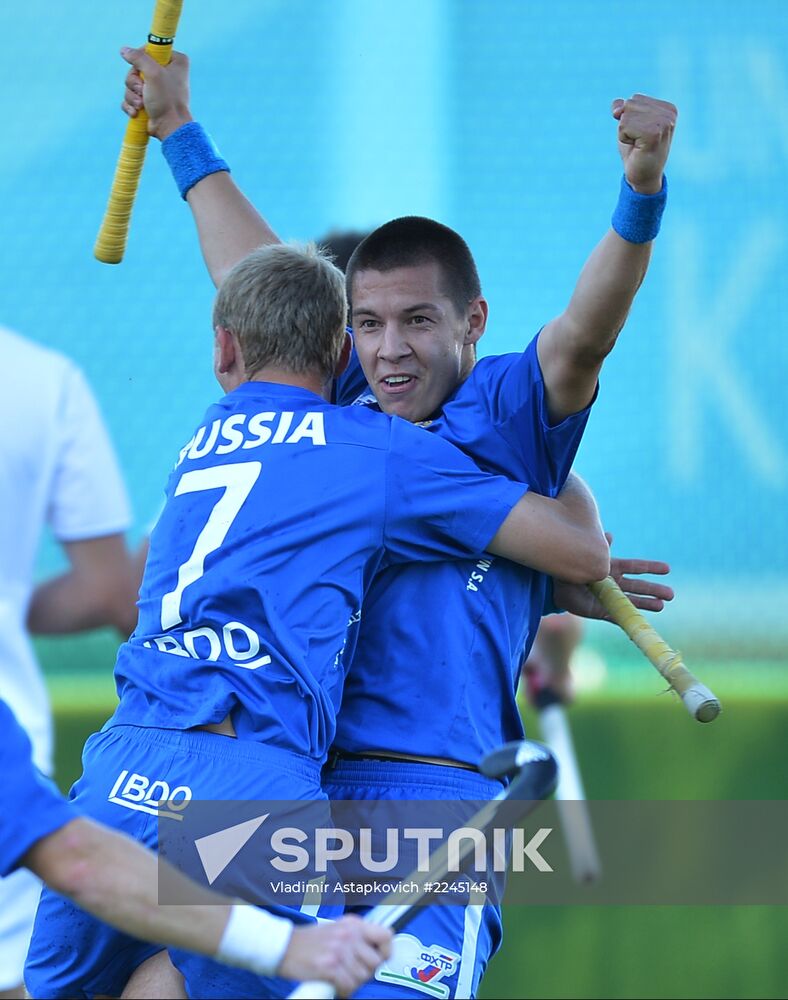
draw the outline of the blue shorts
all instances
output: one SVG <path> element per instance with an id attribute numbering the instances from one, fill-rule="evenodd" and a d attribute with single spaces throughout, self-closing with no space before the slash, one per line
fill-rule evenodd
<path id="1" fill-rule="evenodd" d="M 500 907 L 487 902 L 482 905 L 436 905 L 422 907 L 404 931 L 396 935 L 392 957 L 378 970 L 374 978 L 357 992 L 353 997 L 386 1000 L 396 998 L 415 998 L 416 994 L 440 998 L 474 997 L 489 960 L 502 944 L 502 924 Z M 402 762 L 341 760 L 323 772 L 323 788 L 331 800 L 433 800 L 478 801 L 491 799 L 501 791 L 501 783 L 472 772 L 448 766 Z M 363 912 L 363 908 L 354 908 L 354 912 Z"/>
<path id="2" fill-rule="evenodd" d="M 157 850 L 159 824 L 171 820 L 176 824 L 191 801 L 198 800 L 325 799 L 320 787 L 320 772 L 315 762 L 273 747 L 206 732 L 155 729 L 116 725 L 88 738 L 83 754 L 83 774 L 73 787 L 69 796 L 87 815 Z M 78 909 L 71 901 L 46 888 L 42 893 L 25 970 L 25 983 L 30 994 L 40 1000 L 48 998 L 93 997 L 96 993 L 119 997 L 134 969 L 163 947 L 130 937 Z M 170 958 L 184 976 L 190 997 L 272 997 L 286 995 L 289 985 L 284 979 L 263 979 L 243 970 L 231 969 L 205 957 L 172 948 Z M 299 923 L 313 923 L 316 916 L 285 906 L 271 909 Z"/>

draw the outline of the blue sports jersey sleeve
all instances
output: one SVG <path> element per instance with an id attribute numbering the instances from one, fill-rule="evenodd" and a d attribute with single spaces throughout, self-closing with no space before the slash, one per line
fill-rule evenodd
<path id="1" fill-rule="evenodd" d="M 467 381 L 444 408 L 445 436 L 459 445 L 487 470 L 510 475 L 518 469 L 520 479 L 525 475 L 532 489 L 553 497 L 562 487 L 570 470 L 586 425 L 593 401 L 584 409 L 556 424 L 550 424 L 543 378 L 537 354 L 537 335 L 523 353 L 484 358 L 478 362 Z M 494 428 L 494 434 L 485 432 Z"/>
<path id="2" fill-rule="evenodd" d="M 391 562 L 418 560 L 463 558 L 483 553 L 512 508 L 528 489 L 527 485 L 484 473 L 461 451 L 435 435 L 394 416 L 391 423 L 391 446 L 387 465 L 385 543 Z"/>
<path id="3" fill-rule="evenodd" d="M 0 877 L 5 877 L 18 867 L 22 857 L 39 839 L 54 832 L 78 816 L 77 810 L 66 802 L 52 782 L 37 771 L 32 762 L 30 741 L 6 703 L 0 699 L 0 731 L 3 735 L 0 747 L 0 772 L 3 776 L 0 786 Z"/>

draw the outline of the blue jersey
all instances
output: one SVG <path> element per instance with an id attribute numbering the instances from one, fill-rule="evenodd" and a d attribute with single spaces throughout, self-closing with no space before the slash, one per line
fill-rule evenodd
<path id="1" fill-rule="evenodd" d="M 77 810 L 70 806 L 57 790 L 51 780 L 42 775 L 33 765 L 30 741 L 6 703 L 0 698 L 0 776 L 0 877 L 4 877 L 17 868 L 22 857 L 38 840 L 54 832 L 78 816 Z"/>
<path id="2" fill-rule="evenodd" d="M 243 383 L 210 408 L 191 441 L 183 449 L 168 483 L 165 507 L 153 531 L 140 595 L 138 628 L 119 652 L 115 673 L 121 703 L 110 723 L 185 729 L 231 717 L 237 734 L 322 761 L 333 739 L 343 685 L 343 649 L 371 578 L 383 565 L 458 558 L 481 553 L 527 487 L 483 474 L 458 450 L 403 421 L 361 408 L 337 408 L 306 389 L 263 382 Z"/>
<path id="3" fill-rule="evenodd" d="M 380 749 L 477 763 L 481 756 L 503 742 L 522 737 L 522 725 L 515 698 L 521 658 L 532 642 L 547 600 L 548 578 L 500 558 L 486 556 L 478 560 L 391 567 L 377 577 L 366 598 L 355 644 L 347 645 L 352 656 L 335 746 L 350 752 Z M 553 497 L 564 484 L 586 424 L 589 408 L 551 427 L 546 411 L 545 390 L 534 339 L 524 353 L 482 358 L 432 421 L 421 422 L 435 436 L 445 438 L 464 450 L 481 469 L 528 482 L 535 491 Z"/>

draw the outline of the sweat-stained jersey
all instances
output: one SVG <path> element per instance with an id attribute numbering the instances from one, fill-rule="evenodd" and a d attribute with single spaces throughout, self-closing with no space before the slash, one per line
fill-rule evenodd
<path id="1" fill-rule="evenodd" d="M 120 704 L 109 724 L 182 729 L 221 721 L 229 713 L 239 739 L 256 740 L 321 761 L 332 741 L 344 682 L 344 647 L 372 575 L 387 564 L 478 558 L 527 486 L 481 473 L 459 450 L 407 423 L 360 407 L 335 407 L 304 388 L 249 381 L 210 407 L 191 441 L 183 448 L 168 483 L 165 507 L 151 535 L 150 550 L 140 594 L 138 628 L 120 649 L 115 672 Z"/>
<path id="2" fill-rule="evenodd" d="M 23 855 L 40 839 L 54 832 L 78 816 L 79 812 L 68 804 L 49 779 L 42 775 L 33 765 L 30 741 L 6 703 L 0 698 L 0 772 L 2 776 L 0 783 L 0 878 L 5 877 L 16 868 Z"/>
<path id="3" fill-rule="evenodd" d="M 523 738 L 522 725 L 515 698 L 520 661 L 532 642 L 544 610 L 550 610 L 546 576 L 488 554 L 480 559 L 389 567 L 375 579 L 367 595 L 356 639 L 348 642 L 349 671 L 335 745 L 344 751 L 389 750 L 420 756 L 439 757 L 477 764 L 481 756 L 508 740 Z M 481 359 L 435 417 L 419 426 L 461 448 L 483 470 L 526 482 L 537 493 L 554 497 L 567 478 L 587 421 L 590 407 L 550 427 L 545 402 L 545 390 L 534 338 L 525 352 Z M 357 387 L 357 359 L 347 378 L 347 386 Z M 355 401 L 376 408 L 370 392 Z M 341 386 L 336 399 L 341 403 L 350 401 Z"/>

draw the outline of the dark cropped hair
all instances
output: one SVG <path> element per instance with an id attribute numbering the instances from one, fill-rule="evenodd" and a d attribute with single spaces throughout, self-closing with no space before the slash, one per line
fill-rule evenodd
<path id="1" fill-rule="evenodd" d="M 443 291 L 452 301 L 458 312 L 462 312 L 473 299 L 481 295 L 481 287 L 477 269 L 469 247 L 460 235 L 445 225 L 424 217 L 406 216 L 388 222 L 373 231 L 358 246 L 350 258 L 346 269 L 348 297 L 352 308 L 352 290 L 354 277 L 358 272 L 369 270 L 384 272 L 401 267 L 416 266 L 431 262 L 437 263 L 441 270 L 444 283 Z"/>
<path id="2" fill-rule="evenodd" d="M 361 241 L 369 234 L 369 230 L 362 231 L 358 230 L 339 230 L 333 229 L 315 241 L 318 245 L 332 260 L 336 267 L 345 273 L 350 258 Z"/>

